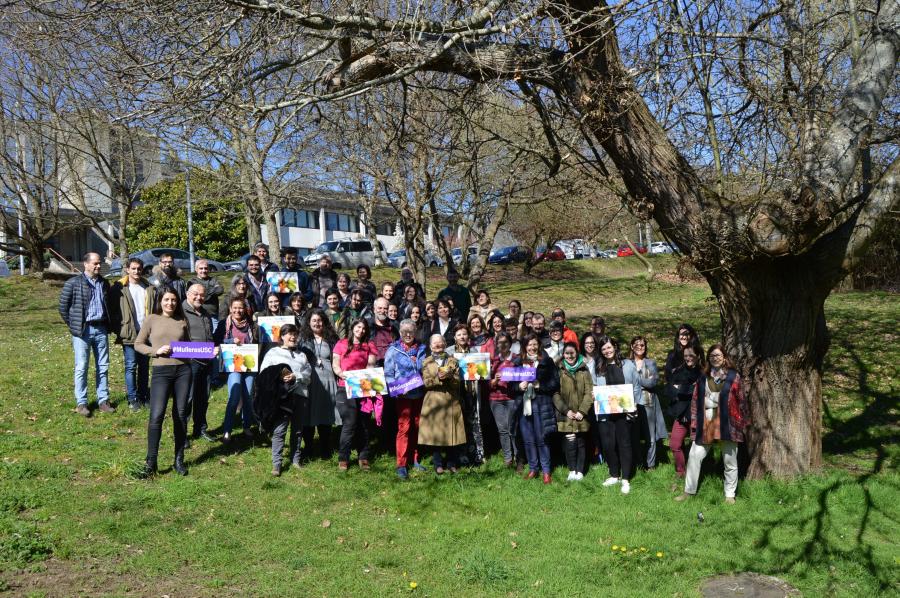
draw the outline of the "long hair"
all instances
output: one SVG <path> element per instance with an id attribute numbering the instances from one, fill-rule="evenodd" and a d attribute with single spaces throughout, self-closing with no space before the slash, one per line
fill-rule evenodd
<path id="1" fill-rule="evenodd" d="M 362 318 L 357 318 L 352 321 L 349 327 L 347 337 L 349 348 L 349 350 L 353 350 L 358 347 L 360 347 L 368 342 L 370 338 L 370 326 L 366 320 Z M 357 324 L 362 324 L 364 327 L 364 331 L 362 337 L 358 343 L 355 342 L 353 331 Z"/>
<path id="2" fill-rule="evenodd" d="M 607 371 L 607 360 L 602 354 L 602 347 L 608 343 L 612 344 L 614 351 L 614 356 L 613 361 L 616 366 L 622 367 L 622 359 L 619 350 L 619 345 L 616 340 L 606 335 L 605 335 L 598 338 L 596 341 L 598 353 L 598 357 L 595 361 L 595 372 L 599 375 L 605 376 Z"/>
<path id="3" fill-rule="evenodd" d="M 710 363 L 709 356 L 714 350 L 718 349 L 723 355 L 723 369 L 727 371 L 735 368 L 733 361 L 724 347 L 721 343 L 716 343 L 708 348 L 706 355 L 706 363 L 701 366 L 701 368 L 705 375 L 709 375 L 712 371 L 712 367 Z"/>
<path id="4" fill-rule="evenodd" d="M 264 299 L 264 304 L 262 307 L 260 315 L 263 316 L 278 316 L 283 315 L 283 308 L 281 307 L 280 298 L 278 294 L 274 293 L 268 293 Z M 277 312 L 272 312 L 269 308 L 269 299 L 273 297 L 278 301 L 279 306 Z"/>
<path id="5" fill-rule="evenodd" d="M 635 360 L 635 353 L 633 347 L 636 341 L 643 341 L 644 345 L 644 357 L 645 359 L 649 357 L 649 344 L 645 337 L 641 335 L 637 335 L 630 340 L 629 347 L 629 359 Z"/>
<path id="6" fill-rule="evenodd" d="M 330 317 L 320 308 L 312 308 L 306 314 L 303 325 L 300 331 L 300 337 L 302 341 L 313 341 L 314 335 L 310 323 L 313 316 L 319 316 L 323 323 L 322 337 L 332 346 L 337 342 L 338 336 L 335 330 Z"/>
<path id="7" fill-rule="evenodd" d="M 589 338 L 594 340 L 596 356 L 600 357 L 599 347 L 599 343 L 596 335 L 592 332 L 585 332 L 580 338 L 580 346 L 582 349 L 581 354 L 585 356 L 588 355 L 584 352 L 585 342 Z"/>
<path id="8" fill-rule="evenodd" d="M 172 318 L 178 320 L 183 320 L 185 317 L 182 306 L 182 303 L 178 293 L 173 287 L 167 285 L 160 291 L 159 300 L 152 313 L 158 315 L 163 315 L 162 305 L 162 301 L 166 294 L 173 294 L 176 298 L 176 306 Z"/>
<path id="9" fill-rule="evenodd" d="M 534 333 L 528 332 L 520 341 L 520 357 L 523 361 L 527 359 L 527 345 L 533 340 L 538 343 L 538 350 L 537 361 L 539 362 L 542 357 L 543 349 L 541 346 L 540 340 Z"/>
<path id="10" fill-rule="evenodd" d="M 679 341 L 679 335 L 682 330 L 688 331 L 689 339 L 688 346 L 694 350 L 698 358 L 702 359 L 703 351 L 701 343 L 698 334 L 692 326 L 686 323 L 682 323 L 676 330 L 673 343 L 673 350 L 676 356 L 681 360 L 681 354 L 684 352 Z"/>

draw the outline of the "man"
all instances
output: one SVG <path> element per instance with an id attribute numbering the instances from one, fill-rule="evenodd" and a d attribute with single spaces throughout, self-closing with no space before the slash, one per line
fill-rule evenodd
<path id="1" fill-rule="evenodd" d="M 573 342 L 580 351 L 578 335 L 575 332 L 566 326 L 566 315 L 563 309 L 558 307 L 552 312 L 551 316 L 552 320 L 560 322 L 563 326 L 563 338 L 564 342 Z"/>
<path id="2" fill-rule="evenodd" d="M 504 329 L 510 336 L 512 340 L 511 352 L 516 355 L 521 355 L 521 347 L 519 339 L 519 321 L 515 318 L 504 318 Z"/>
<path id="3" fill-rule="evenodd" d="M 115 413 L 115 408 L 109 403 L 108 380 L 109 352 L 108 347 L 108 309 L 106 301 L 110 289 L 109 284 L 100 274 L 101 259 L 99 254 L 90 251 L 83 256 L 84 273 L 72 277 L 66 282 L 60 295 L 59 312 L 62 318 L 69 328 L 72 338 L 75 359 L 74 378 L 74 391 L 76 402 L 76 412 L 81 416 L 90 417 L 92 411 L 88 408 L 87 385 L 87 374 L 91 351 L 94 355 L 96 371 L 96 393 L 99 410 L 106 413 Z"/>
<path id="4" fill-rule="evenodd" d="M 259 257 L 255 255 L 250 255 L 247 261 L 247 272 L 245 276 L 248 288 L 248 295 L 252 295 L 252 304 L 261 309 L 266 305 L 265 300 L 270 291 L 270 287 L 262 270 L 261 261 Z"/>
<path id="5" fill-rule="evenodd" d="M 458 272 L 454 269 L 450 269 L 447 274 L 448 286 L 438 293 L 438 297 L 446 295 L 451 297 L 457 313 L 461 319 L 466 320 L 468 316 L 472 303 L 470 294 L 467 288 L 459 284 L 460 276 Z"/>
<path id="6" fill-rule="evenodd" d="M 148 281 L 150 286 L 147 289 L 147 298 L 145 302 L 146 314 L 148 315 L 158 310 L 160 301 L 162 297 L 162 290 L 166 287 L 172 287 L 182 302 L 186 297 L 186 286 L 185 282 L 179 275 L 179 271 L 175 265 L 173 254 L 165 253 L 160 256 L 159 265 L 153 268 L 153 274 Z"/>
<path id="7" fill-rule="evenodd" d="M 122 345 L 123 351 L 127 399 L 130 409 L 135 411 L 148 403 L 149 369 L 149 357 L 135 351 L 134 343 L 146 315 L 145 304 L 149 282 L 143 278 L 144 263 L 139 258 L 130 258 L 126 263 L 126 274 L 112 285 L 107 303 L 109 308 L 111 331 L 116 334 L 116 342 Z"/>
<path id="8" fill-rule="evenodd" d="M 553 360 L 557 366 L 562 360 L 564 346 L 566 342 L 564 339 L 564 324 L 554 319 L 550 324 L 548 333 L 549 337 L 549 341 L 545 349 L 547 353 Z"/>
<path id="9" fill-rule="evenodd" d="M 304 271 L 298 259 L 298 253 L 296 248 L 292 247 L 287 247 L 284 251 L 283 266 L 282 271 L 296 273 L 298 278 L 298 292 L 301 293 L 308 304 L 313 300 L 313 292 L 311 288 L 309 275 Z M 291 295 L 286 293 L 283 303 L 285 305 Z"/>
<path id="10" fill-rule="evenodd" d="M 191 385 L 188 395 L 193 417 L 193 437 L 203 439 L 211 442 L 215 439 L 209 434 L 206 418 L 209 400 L 210 386 L 210 372 L 215 360 L 203 359 L 188 359 L 191 370 Z M 206 308 L 206 286 L 202 283 L 195 283 L 188 286 L 187 297 L 182 306 L 188 326 L 190 342 L 213 342 L 213 334 L 215 329 L 210 315 Z M 185 432 L 187 429 L 187 421 L 183 422 Z"/>
<path id="11" fill-rule="evenodd" d="M 388 346 L 399 338 L 399 333 L 396 326 L 388 319 L 388 311 L 389 301 L 383 297 L 378 297 L 374 303 L 374 317 L 371 328 L 372 329 L 371 340 L 375 345 L 377 352 L 377 361 L 376 365 L 380 368 L 383 364 L 384 357 Z"/>
<path id="12" fill-rule="evenodd" d="M 215 278 L 210 276 L 208 260 L 200 258 L 195 263 L 195 268 L 196 276 L 191 279 L 188 283 L 188 288 L 192 285 L 198 284 L 204 287 L 205 291 L 205 299 L 203 308 L 209 315 L 212 320 L 213 330 L 217 326 L 219 311 L 219 299 L 224 293 L 224 289 L 220 282 Z"/>
<path id="13" fill-rule="evenodd" d="M 418 296 L 423 298 L 426 296 L 422 285 L 414 280 L 412 270 L 408 267 L 404 267 L 401 271 L 401 279 L 394 287 L 394 294 L 391 302 L 392 302 L 399 306 L 405 296 L 405 291 L 408 286 L 412 286 L 416 288 Z"/>
<path id="14" fill-rule="evenodd" d="M 350 294 L 347 303 L 335 325 L 340 338 L 349 338 L 351 325 L 356 319 L 365 319 L 371 330 L 374 325 L 374 316 L 371 308 L 363 302 L 363 295 L 362 291 L 358 289 L 354 289 Z"/>
<path id="15" fill-rule="evenodd" d="M 267 244 L 263 243 L 257 243 L 254 247 L 254 255 L 259 258 L 261 271 L 264 273 L 269 272 L 275 272 L 279 271 L 277 265 L 269 261 L 269 249 Z M 248 267 L 249 265 L 249 258 L 248 260 Z"/>
<path id="16" fill-rule="evenodd" d="M 531 319 L 532 327 L 532 331 L 538 338 L 542 347 L 546 349 L 549 345 L 550 341 L 549 334 L 545 327 L 546 324 L 545 317 L 542 313 L 537 312 L 533 314 Z"/>
<path id="17" fill-rule="evenodd" d="M 337 275 L 331 267 L 331 258 L 326 255 L 319 260 L 318 268 L 313 271 L 310 275 L 310 283 L 313 295 L 312 306 L 319 306 L 323 307 L 326 305 L 325 296 L 331 288 L 336 287 L 337 279 Z"/>

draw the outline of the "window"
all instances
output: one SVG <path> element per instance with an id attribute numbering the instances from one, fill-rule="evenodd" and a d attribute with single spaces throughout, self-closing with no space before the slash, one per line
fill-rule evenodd
<path id="1" fill-rule="evenodd" d="M 393 231 L 390 222 L 379 222 L 376 226 L 376 234 L 386 236 L 393 236 Z"/>
<path id="2" fill-rule="evenodd" d="M 298 258 L 303 258 L 309 255 L 313 252 L 313 248 L 298 248 L 297 250 L 298 254 Z"/>
<path id="3" fill-rule="evenodd" d="M 333 231 L 359 232 L 358 219 L 354 216 L 340 213 L 326 212 L 326 229 Z"/>
<path id="4" fill-rule="evenodd" d="M 309 210 L 297 210 L 288 208 L 282 210 L 282 226 L 289 227 L 294 227 L 315 229 L 319 229 L 319 215 L 317 211 Z"/>
<path id="5" fill-rule="evenodd" d="M 351 243 L 351 251 L 356 252 L 368 252 L 372 251 L 371 243 L 368 241 L 358 241 Z"/>

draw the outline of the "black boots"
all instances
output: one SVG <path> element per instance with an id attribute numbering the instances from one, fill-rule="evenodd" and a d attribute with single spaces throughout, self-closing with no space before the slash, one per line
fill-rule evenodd
<path id="1" fill-rule="evenodd" d="M 157 471 L 157 463 L 149 461 L 145 461 L 145 463 L 136 476 L 140 479 L 148 479 L 156 475 Z"/>
<path id="2" fill-rule="evenodd" d="M 173 467 L 174 471 L 180 475 L 184 476 L 188 475 L 188 471 L 184 463 L 184 450 L 182 449 L 176 452 L 175 461 Z"/>

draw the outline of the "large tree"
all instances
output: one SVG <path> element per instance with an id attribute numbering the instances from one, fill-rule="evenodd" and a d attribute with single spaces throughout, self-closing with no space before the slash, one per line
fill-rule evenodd
<path id="1" fill-rule="evenodd" d="M 898 203 L 897 88 L 895 73 L 900 46 L 900 2 L 853 0 L 826 3 L 774 1 L 710 0 L 607 4 L 596 0 L 401 3 L 387 2 L 280 2 L 265 0 L 184 3 L 171 1 L 101 5 L 96 10 L 115 10 L 117 20 L 148 19 L 157 24 L 154 51 L 142 55 L 128 49 L 139 68 L 129 73 L 137 82 L 153 64 L 176 71 L 183 94 L 226 101 L 236 82 L 288 71 L 304 75 L 276 101 L 240 107 L 256 112 L 279 111 L 350 97 L 427 70 L 506 89 L 524 102 L 541 98 L 583 131 L 598 168 L 623 182 L 632 212 L 655 220 L 663 234 L 675 242 L 705 276 L 719 303 L 724 341 L 748 384 L 753 423 L 749 441 L 752 475 L 796 475 L 821 464 L 821 373 L 828 342 L 823 302 L 865 246 L 874 224 Z M 209 40 L 228 36 L 237 23 L 253 32 L 254 44 L 212 53 Z M 282 52 L 250 71 L 234 56 L 257 50 L 276 43 Z M 552 128 L 544 127 L 548 147 L 555 147 Z"/>

